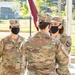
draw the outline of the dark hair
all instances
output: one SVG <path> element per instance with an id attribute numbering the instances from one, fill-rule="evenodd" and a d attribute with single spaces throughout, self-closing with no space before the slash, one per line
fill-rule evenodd
<path id="1" fill-rule="evenodd" d="M 8 27 L 11 28 L 11 26 Z"/>
<path id="2" fill-rule="evenodd" d="M 62 25 L 62 27 L 63 28 L 59 29 L 59 33 L 62 34 L 64 32 L 64 28 L 63 25 L 61 24 L 59 25 Z"/>
<path id="3" fill-rule="evenodd" d="M 49 24 L 50 26 L 50 22 L 45 22 L 41 21 L 43 22 L 39 22 L 39 28 L 41 29 L 45 29 Z"/>

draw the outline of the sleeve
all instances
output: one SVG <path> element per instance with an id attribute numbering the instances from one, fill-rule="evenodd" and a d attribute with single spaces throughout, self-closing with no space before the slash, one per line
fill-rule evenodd
<path id="1" fill-rule="evenodd" d="M 3 46 L 4 48 L 3 40 L 0 40 L 0 63 L 2 60 L 2 56 Z"/>
<path id="2" fill-rule="evenodd" d="M 21 44 L 20 49 L 22 52 L 22 67 L 21 65 L 23 73 L 27 72 L 26 71 L 27 63 L 26 59 L 26 55 L 24 54 L 26 54 L 25 49 L 25 42 L 24 40 Z"/>
<path id="3" fill-rule="evenodd" d="M 57 45 L 56 60 L 58 61 L 56 63 L 59 65 L 58 70 L 59 75 L 70 75 L 70 73 L 68 67 L 69 57 L 67 52 L 66 51 L 64 46 L 62 45 L 64 44 L 59 43 L 61 44 Z"/>
<path id="4" fill-rule="evenodd" d="M 60 38 L 61 43 L 65 46 L 65 48 L 68 53 L 69 54 L 71 50 L 71 47 L 72 41 L 70 36 L 66 36 L 62 38 Z"/>

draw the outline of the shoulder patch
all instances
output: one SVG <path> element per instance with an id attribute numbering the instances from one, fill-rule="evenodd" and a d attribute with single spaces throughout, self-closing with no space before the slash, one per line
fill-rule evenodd
<path id="1" fill-rule="evenodd" d="M 68 40 L 66 43 L 67 48 L 68 47 L 72 46 L 71 45 L 71 44 Z"/>

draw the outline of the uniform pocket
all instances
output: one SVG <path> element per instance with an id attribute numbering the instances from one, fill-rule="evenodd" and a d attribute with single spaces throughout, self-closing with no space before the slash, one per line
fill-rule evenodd
<path id="1" fill-rule="evenodd" d="M 11 50 L 13 46 L 10 44 L 5 44 L 5 49 L 10 49 Z"/>
<path id="2" fill-rule="evenodd" d="M 20 69 L 21 67 L 20 63 L 16 63 L 15 68 L 16 69 Z"/>

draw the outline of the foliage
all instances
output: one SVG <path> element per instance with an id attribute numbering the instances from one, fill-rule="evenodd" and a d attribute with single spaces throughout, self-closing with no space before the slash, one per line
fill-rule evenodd
<path id="1" fill-rule="evenodd" d="M 75 21 L 75 10 L 74 8 L 72 16 Z"/>
<path id="2" fill-rule="evenodd" d="M 54 5 L 52 4 L 53 0 L 36 0 L 36 5 L 37 3 L 38 10 L 40 13 L 51 12 L 51 8 L 50 10 L 51 5 Z"/>
<path id="3" fill-rule="evenodd" d="M 53 14 L 53 12 L 57 13 L 58 12 L 58 0 L 44 0 L 41 3 L 40 7 L 42 11 L 45 11 L 46 10 L 46 8 L 49 8 Z M 61 0 L 61 11 L 65 11 L 66 0 Z M 56 3 L 53 2 L 56 1 Z M 54 9 L 51 9 L 54 8 Z M 52 11 L 54 11 L 52 12 Z M 64 14 L 65 14 L 65 13 Z"/>
<path id="4" fill-rule="evenodd" d="M 22 1 L 20 0 L 0 0 L 2 1 L 6 1 L 4 2 L 8 1 L 10 2 L 17 1 Z"/>
<path id="5" fill-rule="evenodd" d="M 54 0 L 43 0 L 43 4 L 49 7 L 50 6 L 52 5 L 52 1 Z"/>
<path id="6" fill-rule="evenodd" d="M 66 12 L 65 11 L 61 11 L 61 16 L 66 16 Z"/>
<path id="7" fill-rule="evenodd" d="M 27 2 L 24 2 L 20 3 L 20 4 L 21 16 L 23 16 L 24 19 L 25 16 L 28 12 L 28 7 L 26 3 Z"/>
<path id="8" fill-rule="evenodd" d="M 56 15 L 58 11 L 58 0 L 36 0 L 36 3 L 40 13 L 41 12 L 41 13 L 45 13 L 45 12 L 54 13 Z M 63 13 L 62 15 L 65 15 L 65 12 L 64 12 L 65 11 L 66 0 L 61 0 L 61 13 Z M 56 1 L 56 3 L 53 2 Z M 48 11 L 47 11 L 48 10 Z M 64 13 L 63 12 L 64 12 Z"/>
<path id="9" fill-rule="evenodd" d="M 72 7 L 72 17 L 75 21 L 75 8 L 73 4 Z"/>
<path id="10" fill-rule="evenodd" d="M 54 5 L 55 6 L 51 6 L 52 13 L 51 14 L 52 16 L 56 16 L 57 14 L 57 10 L 58 10 L 56 6 Z"/>
<path id="11" fill-rule="evenodd" d="M 72 25 L 75 26 L 75 20 L 72 20 Z M 74 26 L 73 29 L 74 30 L 75 30 Z"/>
<path id="12" fill-rule="evenodd" d="M 61 0 L 61 10 L 64 11 L 65 11 L 66 1 L 67 0 Z"/>
<path id="13" fill-rule="evenodd" d="M 75 0 L 73 0 L 73 4 L 75 8 Z"/>
<path id="14" fill-rule="evenodd" d="M 40 11 L 40 5 L 42 4 L 42 0 L 36 0 L 36 6 L 38 11 Z"/>
<path id="15" fill-rule="evenodd" d="M 75 41 L 74 38 L 75 40 L 75 35 L 72 35 L 72 44 L 71 53 L 75 55 Z"/>

